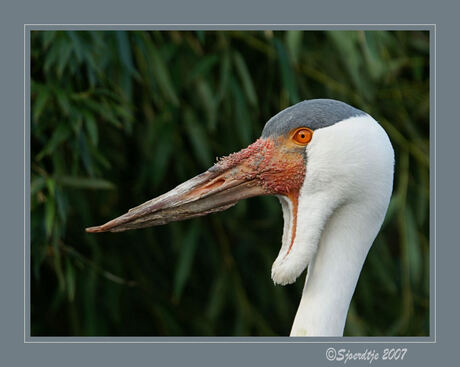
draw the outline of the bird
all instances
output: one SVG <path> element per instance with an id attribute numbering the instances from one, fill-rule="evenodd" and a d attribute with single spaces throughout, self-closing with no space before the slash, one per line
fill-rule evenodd
<path id="1" fill-rule="evenodd" d="M 280 251 L 272 266 L 271 275 L 273 282 L 278 285 L 292 284 L 307 268 L 307 274 L 300 301 L 289 336 L 343 336 L 347 314 L 365 259 L 382 225 L 392 193 L 394 166 L 394 152 L 388 135 L 379 123 L 367 113 L 346 103 L 331 99 L 311 99 L 300 102 L 282 110 L 267 121 L 259 139 L 245 148 L 220 159 L 206 171 L 188 180 L 166 193 L 131 209 L 126 213 L 100 226 L 86 228 L 89 233 L 115 232 L 160 225 L 226 210 L 242 199 L 264 195 L 275 195 L 281 204 L 284 223 Z"/>

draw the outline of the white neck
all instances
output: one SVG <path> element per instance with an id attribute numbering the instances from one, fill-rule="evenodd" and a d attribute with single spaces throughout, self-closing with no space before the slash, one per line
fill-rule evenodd
<path id="1" fill-rule="evenodd" d="M 342 336 L 349 306 L 354 291 L 365 259 L 380 226 L 373 225 L 369 219 L 358 215 L 357 205 L 348 204 L 336 210 L 332 216 L 323 232 L 317 252 L 308 268 L 308 272 L 300 304 L 291 331 L 291 336 Z"/>
<path id="2" fill-rule="evenodd" d="M 307 278 L 299 308 L 290 335 L 325 336 L 342 336 L 350 302 L 366 256 L 382 224 L 392 192 L 394 155 L 391 144 L 385 132 L 375 120 L 367 115 L 350 118 L 329 127 L 315 130 L 313 140 L 306 146 L 306 174 L 298 199 L 297 221 L 293 220 L 294 216 L 293 205 L 288 198 L 280 198 L 285 222 L 281 250 L 272 267 L 272 278 L 275 283 L 283 285 L 293 283 L 308 265 Z"/>

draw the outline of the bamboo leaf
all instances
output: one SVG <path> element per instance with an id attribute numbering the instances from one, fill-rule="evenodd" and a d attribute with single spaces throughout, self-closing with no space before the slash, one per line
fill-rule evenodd
<path id="1" fill-rule="evenodd" d="M 185 114 L 185 127 L 188 134 L 188 139 L 190 139 L 196 157 L 200 162 L 203 167 L 209 167 L 209 166 L 213 160 L 204 128 L 197 122 L 193 114 L 190 110 L 187 110 Z"/>
<path id="2" fill-rule="evenodd" d="M 66 33 L 69 37 L 72 43 L 72 46 L 75 54 L 79 63 L 82 62 L 84 53 L 82 44 L 79 37 L 80 32 L 76 31 L 67 31 Z"/>
<path id="3" fill-rule="evenodd" d="M 48 238 L 50 237 L 52 232 L 55 219 L 55 208 L 56 210 L 55 203 L 53 197 L 49 197 L 46 203 L 45 208 L 45 223 L 46 237 Z"/>
<path id="4" fill-rule="evenodd" d="M 379 35 L 380 32 L 371 31 L 367 31 L 363 33 L 364 37 L 364 50 L 369 71 L 369 73 L 373 79 L 380 79 L 386 71 L 386 68 L 384 63 L 379 52 L 379 46 L 381 46 Z"/>
<path id="5" fill-rule="evenodd" d="M 38 280 L 40 280 L 40 273 L 41 267 L 43 263 L 46 258 L 48 251 L 48 246 L 45 244 L 34 244 L 34 245 L 31 249 L 31 256 L 33 271 L 33 276 Z"/>
<path id="6" fill-rule="evenodd" d="M 45 147 L 36 157 L 39 162 L 43 157 L 52 153 L 66 140 L 67 140 L 70 135 L 70 130 L 68 124 L 60 124 L 54 132 L 51 137 L 51 138 Z"/>
<path id="7" fill-rule="evenodd" d="M 206 314 L 209 319 L 213 320 L 217 318 L 222 311 L 225 304 L 226 296 L 226 289 L 225 289 L 227 282 L 227 278 L 225 272 L 221 272 L 221 274 L 217 277 L 212 286 L 210 293 L 209 300 L 207 306 Z"/>
<path id="8" fill-rule="evenodd" d="M 33 120 L 36 123 L 38 123 L 40 117 L 49 99 L 50 95 L 48 88 L 44 86 L 39 86 L 41 87 L 35 86 L 37 87 L 31 89 L 34 91 L 32 92 L 37 94 L 37 96 L 32 106 L 32 110 Z"/>
<path id="9" fill-rule="evenodd" d="M 94 169 L 93 168 L 93 164 L 92 157 L 89 151 L 87 143 L 85 134 L 81 131 L 79 135 L 78 133 L 78 145 L 79 149 L 80 157 L 87 172 L 90 176 L 93 176 Z"/>
<path id="10" fill-rule="evenodd" d="M 170 133 L 169 129 L 164 128 L 160 133 L 160 137 L 155 145 L 154 163 L 152 167 L 153 181 L 156 186 L 163 180 L 165 175 L 167 171 L 168 163 L 170 159 L 173 152 L 173 145 L 170 143 L 172 136 Z"/>
<path id="11" fill-rule="evenodd" d="M 245 100 L 242 96 L 243 95 L 239 86 L 232 77 L 230 84 L 232 89 L 235 106 L 235 110 L 236 120 L 234 123 L 239 137 L 242 145 L 246 145 L 250 143 L 251 137 L 251 120 L 249 114 L 248 107 Z"/>
<path id="12" fill-rule="evenodd" d="M 52 67 L 57 63 L 59 56 L 59 40 L 58 38 L 58 42 L 50 47 L 47 53 L 47 57 L 45 61 L 44 60 L 43 70 L 46 74 L 50 74 Z"/>
<path id="13" fill-rule="evenodd" d="M 30 188 L 30 195 L 33 196 L 39 191 L 43 189 L 46 185 L 46 179 L 40 176 L 38 177 L 33 177 L 31 181 Z"/>
<path id="14" fill-rule="evenodd" d="M 70 260 L 66 258 L 66 285 L 68 301 L 73 303 L 75 296 L 75 288 L 76 282 L 74 269 Z"/>
<path id="15" fill-rule="evenodd" d="M 188 277 L 192 267 L 194 256 L 196 251 L 198 231 L 198 226 L 193 224 L 192 224 L 189 230 L 185 236 L 183 240 L 182 247 L 180 250 L 178 263 L 176 269 L 174 284 L 173 297 L 178 301 L 180 300 L 183 290 L 186 285 Z"/>
<path id="16" fill-rule="evenodd" d="M 372 89 L 366 89 L 365 82 L 366 78 L 364 78 L 360 72 L 362 58 L 358 50 L 358 37 L 356 32 L 333 31 L 326 34 L 330 37 L 341 57 L 342 62 L 350 76 L 352 82 L 357 90 L 362 93 L 367 90 L 367 94 L 362 97 L 369 97 L 366 99 L 371 99 Z"/>
<path id="17" fill-rule="evenodd" d="M 57 32 L 55 31 L 44 31 L 40 32 L 43 37 L 43 45 L 44 49 L 47 49 L 53 41 L 55 39 Z"/>
<path id="18" fill-rule="evenodd" d="M 131 47 L 128 35 L 129 33 L 125 31 L 115 31 L 116 35 L 119 55 L 123 65 L 125 66 L 126 70 L 128 70 L 129 74 L 133 76 L 137 79 L 141 78 L 140 77 L 134 65 L 132 58 L 132 54 Z"/>
<path id="19" fill-rule="evenodd" d="M 279 39 L 275 38 L 274 41 L 274 45 L 277 52 L 280 67 L 282 83 L 283 88 L 288 92 L 289 100 L 292 103 L 297 103 L 299 100 L 297 89 L 297 86 L 295 82 L 293 72 L 288 55 L 283 44 Z"/>
<path id="20" fill-rule="evenodd" d="M 55 176 L 54 178 L 57 184 L 65 187 L 69 187 L 79 189 L 86 189 L 101 190 L 114 189 L 115 185 L 109 181 L 103 179 L 83 177 L 69 176 Z"/>
<path id="21" fill-rule="evenodd" d="M 228 82 L 230 77 L 231 71 L 230 73 L 231 68 L 230 57 L 229 52 L 225 52 L 222 56 L 221 58 L 220 67 L 219 74 L 220 72 L 219 86 L 217 94 L 217 104 L 220 104 L 226 94 L 227 90 Z"/>
<path id="22" fill-rule="evenodd" d="M 400 210 L 402 204 L 402 200 L 400 195 L 399 194 L 395 194 L 391 197 L 390 201 L 385 217 L 384 221 L 382 225 L 383 228 L 394 218 L 396 213 Z"/>
<path id="23" fill-rule="evenodd" d="M 378 251 L 378 253 L 372 253 L 373 256 L 369 256 L 369 264 L 372 268 L 376 276 L 379 280 L 382 287 L 386 289 L 388 293 L 393 294 L 397 294 L 397 287 L 394 276 L 390 271 L 391 262 L 391 258 L 388 253 L 387 249 L 385 248 L 386 244 L 380 237 L 375 242 L 371 251 Z"/>
<path id="24" fill-rule="evenodd" d="M 295 65 L 299 64 L 299 60 L 302 50 L 303 31 L 290 31 L 286 32 L 286 42 L 290 57 L 292 61 Z"/>
<path id="25" fill-rule="evenodd" d="M 63 73 L 72 52 L 72 48 L 70 44 L 64 43 L 61 46 L 59 53 L 59 59 L 57 63 L 57 75 L 60 79 L 62 77 Z"/>
<path id="26" fill-rule="evenodd" d="M 198 86 L 198 92 L 201 98 L 200 99 L 204 108 L 206 113 L 208 126 L 210 130 L 214 130 L 215 128 L 217 117 L 215 100 L 214 99 L 214 94 L 210 87 L 208 83 L 203 80 L 200 80 L 197 82 Z"/>
<path id="27" fill-rule="evenodd" d="M 215 55 L 210 55 L 202 58 L 187 75 L 187 83 L 191 83 L 195 81 L 199 78 L 201 77 L 205 77 L 216 64 L 218 61 L 218 56 L 214 54 Z"/>
<path id="28" fill-rule="evenodd" d="M 58 292 L 61 296 L 65 290 L 66 285 L 65 278 L 62 267 L 61 254 L 59 247 L 58 239 L 59 235 L 59 228 L 55 225 L 53 232 L 52 238 L 53 250 L 53 263 L 56 276 L 58 280 Z"/>
<path id="29" fill-rule="evenodd" d="M 250 104 L 257 105 L 257 98 L 255 90 L 251 78 L 250 73 L 244 60 L 240 53 L 234 51 L 234 58 L 236 69 L 243 84 L 243 88 Z"/>
<path id="30" fill-rule="evenodd" d="M 71 109 L 71 105 L 70 101 L 68 97 L 63 90 L 59 90 L 55 89 L 54 94 L 60 107 L 65 115 L 68 116 L 70 113 Z"/>
<path id="31" fill-rule="evenodd" d="M 169 101 L 175 105 L 179 105 L 179 101 L 170 78 L 169 71 L 160 55 L 159 51 L 152 43 L 148 43 L 149 56 L 151 60 L 151 70 L 155 78 L 155 80 L 158 84 L 162 93 L 166 96 Z"/>
<path id="32" fill-rule="evenodd" d="M 98 129 L 96 121 L 93 114 L 89 112 L 85 111 L 84 115 L 85 119 L 85 125 L 89 136 L 91 141 L 94 146 L 97 146 L 98 142 Z"/>
<path id="33" fill-rule="evenodd" d="M 62 228 L 65 229 L 67 222 L 68 203 L 67 198 L 59 187 L 56 187 L 55 191 L 55 195 L 58 213 Z"/>
<path id="34" fill-rule="evenodd" d="M 415 219 L 410 208 L 406 206 L 405 215 L 405 237 L 407 256 L 409 265 L 409 269 L 411 276 L 411 280 L 416 284 L 420 281 L 421 277 L 421 272 L 422 262 L 421 258 L 420 245 L 416 226 Z"/>

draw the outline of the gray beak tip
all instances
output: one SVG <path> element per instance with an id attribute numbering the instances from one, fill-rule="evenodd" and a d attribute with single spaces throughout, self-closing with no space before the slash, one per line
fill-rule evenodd
<path id="1" fill-rule="evenodd" d="M 92 226 L 94 227 L 89 227 L 85 229 L 86 232 L 91 233 L 95 233 L 104 232 L 104 229 L 102 229 L 102 226 Z"/>

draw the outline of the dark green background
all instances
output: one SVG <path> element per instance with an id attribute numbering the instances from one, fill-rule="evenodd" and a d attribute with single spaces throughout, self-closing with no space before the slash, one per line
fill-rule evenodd
<path id="1" fill-rule="evenodd" d="M 68 32 L 32 31 L 31 36 L 31 254 L 31 335 L 288 335 L 301 294 L 304 276 L 291 286 L 273 286 L 269 271 L 281 245 L 282 217 L 278 199 L 266 197 L 246 200 L 226 212 L 156 228 L 113 234 L 88 235 L 83 231 L 86 226 L 99 224 L 167 190 L 208 168 L 217 157 L 239 150 L 257 138 L 268 118 L 291 104 L 310 98 L 336 98 L 367 111 L 387 130 L 396 152 L 394 192 L 385 223 L 368 256 L 348 316 L 345 335 L 429 335 L 429 33 L 412 31 L 396 32 L 331 32 Z"/>

